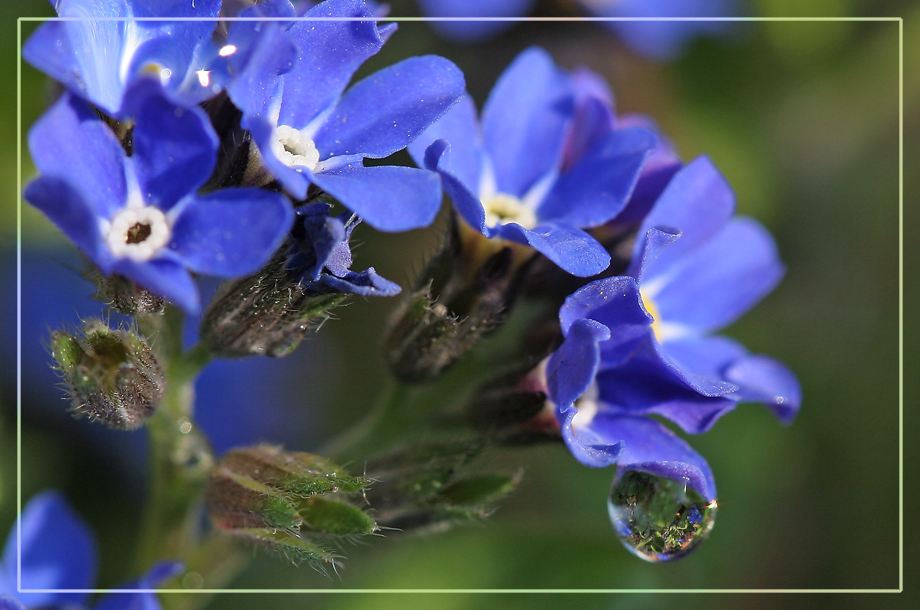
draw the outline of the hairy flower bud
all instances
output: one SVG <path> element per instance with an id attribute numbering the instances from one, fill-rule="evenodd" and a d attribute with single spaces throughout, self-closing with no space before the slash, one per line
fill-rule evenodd
<path id="1" fill-rule="evenodd" d="M 368 480 L 362 477 L 352 477 L 341 467 L 319 456 L 300 452 L 287 452 L 276 446 L 261 445 L 231 450 L 211 471 L 206 490 L 205 501 L 214 525 L 229 535 L 257 542 L 281 552 L 296 562 L 305 560 L 320 564 L 336 564 L 336 557 L 326 546 L 331 543 L 373 533 L 378 528 L 375 522 L 360 506 Z"/>
<path id="2" fill-rule="evenodd" d="M 94 296 L 97 300 L 104 302 L 114 310 L 126 315 L 144 315 L 159 314 L 164 311 L 166 302 L 165 298 L 140 286 L 129 279 L 116 274 L 105 276 L 94 270 L 90 275 L 90 279 L 96 283 L 97 290 Z"/>
<path id="3" fill-rule="evenodd" d="M 131 330 L 111 329 L 101 320 L 90 320 L 83 325 L 82 337 L 59 331 L 52 333 L 51 350 L 71 400 L 71 409 L 77 417 L 86 416 L 92 421 L 98 421 L 111 428 L 129 430 L 138 428 L 154 413 L 166 389 L 166 381 L 160 366 L 144 339 Z"/>
<path id="4" fill-rule="evenodd" d="M 316 293 L 297 275 L 287 268 L 287 248 L 282 248 L 260 272 L 245 278 L 224 283 L 212 300 L 202 320 L 201 327 L 201 338 L 218 357 L 237 357 L 256 354 L 278 357 L 286 356 L 297 347 L 310 330 L 317 327 L 329 317 L 329 310 L 340 303 L 347 296 L 342 293 Z"/>
<path id="5" fill-rule="evenodd" d="M 497 329 L 504 321 L 519 291 L 525 265 L 512 247 L 498 246 L 484 238 L 461 239 L 457 225 L 454 220 L 448 242 L 442 250 L 429 264 L 415 292 L 409 295 L 394 318 L 385 343 L 387 361 L 395 376 L 405 382 L 419 382 L 435 379 L 467 353 L 481 338 Z"/>

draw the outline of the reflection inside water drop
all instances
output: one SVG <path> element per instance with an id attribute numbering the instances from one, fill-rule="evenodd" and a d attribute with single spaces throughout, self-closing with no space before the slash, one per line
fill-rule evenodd
<path id="1" fill-rule="evenodd" d="M 670 479 L 635 470 L 617 471 L 608 501 L 608 509 L 615 532 L 625 547 L 641 558 L 653 562 L 668 561 L 685 556 L 697 547 L 708 535 L 713 526 L 717 510 L 716 500 L 708 501 L 687 483 L 686 479 Z"/>

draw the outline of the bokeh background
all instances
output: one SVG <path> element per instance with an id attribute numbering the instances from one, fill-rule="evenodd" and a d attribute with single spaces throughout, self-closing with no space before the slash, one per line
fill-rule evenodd
<path id="1" fill-rule="evenodd" d="M 618 112 L 641 112 L 657 120 L 685 160 L 708 153 L 738 194 L 738 212 L 756 217 L 774 233 L 788 271 L 780 287 L 727 332 L 756 352 L 771 354 L 796 370 L 803 387 L 803 410 L 791 427 L 781 427 L 764 408 L 746 404 L 690 443 L 708 459 L 718 480 L 720 512 L 712 537 L 692 556 L 670 565 L 644 564 L 620 547 L 608 523 L 605 501 L 613 471 L 581 467 L 561 445 L 518 450 L 509 456 L 526 469 L 521 487 L 487 523 L 428 537 L 389 536 L 343 550 L 348 558 L 340 577 L 329 578 L 261 551 L 233 587 L 285 589 L 895 589 L 899 587 L 899 23 L 890 21 L 739 23 L 728 36 L 696 41 L 673 63 L 652 63 L 633 54 L 603 27 L 589 22 L 520 23 L 498 39 L 463 47 L 443 41 L 424 23 L 405 23 L 362 74 L 412 54 L 439 53 L 463 68 L 471 93 L 481 106 L 495 79 L 516 54 L 533 43 L 545 47 L 566 69 L 584 64 L 605 76 L 615 92 Z M 22 497 L 50 487 L 61 489 L 97 534 L 101 555 L 99 586 L 113 586 L 122 579 L 144 498 L 144 432 L 113 433 L 67 416 L 45 345 L 49 332 L 102 312 L 81 272 L 78 254 L 38 212 L 22 207 Z M 379 346 L 385 319 L 397 302 L 355 300 L 291 357 L 214 363 L 199 382 L 198 415 L 218 449 L 265 440 L 308 451 L 362 416 L 386 376 Z M 917 348 L 915 259 L 920 128 L 920 6 L 906 1 L 824 0 L 817 2 L 762 0 L 749 4 L 749 13 L 761 16 L 899 16 L 904 18 L 905 365 L 904 544 L 908 590 L 916 566 L 917 470 L 917 382 L 912 376 Z M 2 61 L 0 104 L 0 256 L 0 538 L 10 529 L 16 514 L 16 60 L 16 16 L 52 16 L 46 0 L 0 2 Z M 909 607 L 909 592 L 871 599 L 864 594 L 822 596 L 588 595 L 565 600 L 555 595 L 221 595 L 209 608 L 553 608 L 565 603 L 588 608 L 647 607 L 678 603 L 685 608 L 741 607 Z M 407 286 L 437 238 L 434 230 L 383 236 L 361 226 L 356 267 L 374 266 L 385 276 Z M 23 130 L 37 118 L 54 93 L 45 78 L 23 63 Z M 543 14 L 576 15 L 566 2 L 542 2 Z M 395 1 L 391 15 L 417 15 L 414 3 Z M 23 179 L 34 172 L 23 145 Z"/>

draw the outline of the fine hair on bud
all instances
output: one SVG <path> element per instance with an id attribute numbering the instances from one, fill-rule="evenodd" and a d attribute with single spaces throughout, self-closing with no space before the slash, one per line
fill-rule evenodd
<path id="1" fill-rule="evenodd" d="M 70 403 L 70 409 L 76 417 L 84 417 L 114 429 L 131 430 L 139 428 L 156 411 L 166 390 L 166 380 L 162 369 L 146 341 L 135 330 L 110 328 L 104 321 L 94 319 L 85 322 L 81 330 L 73 334 L 58 330 L 52 333 L 50 347 Z"/>

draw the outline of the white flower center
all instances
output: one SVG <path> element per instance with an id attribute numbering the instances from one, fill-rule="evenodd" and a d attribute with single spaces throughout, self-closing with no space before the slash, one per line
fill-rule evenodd
<path id="1" fill-rule="evenodd" d="M 485 211 L 485 219 L 486 225 L 492 227 L 502 224 L 515 223 L 527 229 L 534 229 L 537 225 L 537 219 L 535 213 L 519 199 L 511 195 L 498 192 L 481 200 Z"/>
<path id="2" fill-rule="evenodd" d="M 319 163 L 320 155 L 313 140 L 306 136 L 300 131 L 289 126 L 279 125 L 274 131 L 271 147 L 276 157 L 289 167 L 302 166 L 313 171 Z"/>
<path id="3" fill-rule="evenodd" d="M 118 212 L 111 220 L 106 236 L 107 245 L 112 253 L 118 258 L 128 258 L 137 262 L 147 261 L 154 257 L 159 250 L 167 244 L 171 236 L 170 226 L 165 215 L 160 209 L 150 206 L 143 207 L 128 207 Z"/>
<path id="4" fill-rule="evenodd" d="M 598 403 L 599 391 L 597 382 L 593 382 L 582 396 L 575 401 L 574 405 L 578 410 L 572 421 L 572 426 L 574 433 L 590 425 L 598 411 Z"/>

